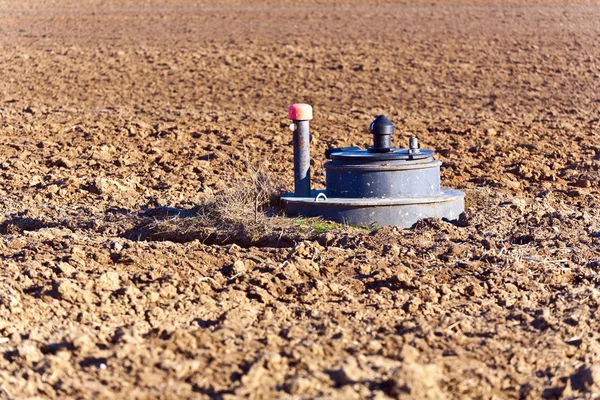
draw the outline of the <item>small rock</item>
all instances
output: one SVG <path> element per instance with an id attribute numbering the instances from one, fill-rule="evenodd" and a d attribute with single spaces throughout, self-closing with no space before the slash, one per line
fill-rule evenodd
<path id="1" fill-rule="evenodd" d="M 76 269 L 69 264 L 64 262 L 62 262 L 58 264 L 58 268 L 62 275 L 64 275 L 68 277 L 71 277 L 76 271 Z"/>
<path id="2" fill-rule="evenodd" d="M 196 338 L 191 334 L 187 331 L 183 329 L 177 329 L 171 336 L 170 338 L 175 347 L 181 351 L 186 352 L 191 351 L 197 349 L 198 344 Z"/>
<path id="3" fill-rule="evenodd" d="M 59 190 L 60 189 L 58 185 L 54 184 L 50 185 L 46 188 L 46 190 L 47 192 L 51 194 L 56 194 Z"/>
<path id="4" fill-rule="evenodd" d="M 462 227 L 467 227 L 471 225 L 471 218 L 464 212 L 462 212 L 459 216 L 459 218 L 456 224 L 457 226 Z"/>
<path id="5" fill-rule="evenodd" d="M 515 190 L 519 189 L 521 186 L 520 182 L 507 179 L 503 179 L 502 181 L 507 188 Z"/>
<path id="6" fill-rule="evenodd" d="M 114 271 L 108 271 L 101 275 L 96 283 L 96 289 L 99 290 L 114 291 L 120 288 L 120 279 L 118 273 Z"/>
<path id="7" fill-rule="evenodd" d="M 96 194 L 105 195 L 109 195 L 122 194 L 128 192 L 135 193 L 135 183 L 119 180 L 113 180 L 105 178 L 97 177 L 89 186 L 89 191 Z"/>
<path id="8" fill-rule="evenodd" d="M 241 250 L 241 247 L 234 243 L 235 244 L 231 244 L 227 249 L 227 254 L 235 254 Z"/>
<path id="9" fill-rule="evenodd" d="M 6 242 L 6 245 L 8 249 L 17 250 L 24 248 L 27 244 L 27 242 L 22 238 L 15 238 Z"/>
<path id="10" fill-rule="evenodd" d="M 39 175 L 33 175 L 30 180 L 29 183 L 30 186 L 35 186 L 43 182 L 43 178 Z"/>
<path id="11" fill-rule="evenodd" d="M 117 252 L 121 252 L 119 251 L 123 250 L 123 244 L 119 241 L 114 241 L 110 243 L 109 247 Z"/>
<path id="12" fill-rule="evenodd" d="M 91 158 L 96 161 L 98 161 L 109 162 L 113 160 L 113 154 L 117 150 L 112 146 L 103 145 L 94 149 L 94 151 L 92 151 Z"/>
<path id="13" fill-rule="evenodd" d="M 210 162 L 206 160 L 198 160 L 196 163 L 198 169 L 202 170 L 206 170 L 206 169 L 210 168 Z"/>
<path id="14" fill-rule="evenodd" d="M 419 298 L 415 297 L 414 297 L 410 299 L 403 305 L 403 309 L 407 312 L 412 314 L 413 313 L 417 312 L 422 302 Z"/>
<path id="15" fill-rule="evenodd" d="M 17 347 L 17 353 L 19 357 L 23 360 L 29 363 L 34 363 L 40 360 L 44 357 L 42 353 L 35 344 L 34 342 L 30 341 L 25 341 Z"/>
<path id="16" fill-rule="evenodd" d="M 95 344 L 92 340 L 89 335 L 80 335 L 76 337 L 76 338 L 72 340 L 73 347 L 82 353 L 86 353 L 95 348 Z"/>
<path id="17" fill-rule="evenodd" d="M 57 298 L 73 303 L 77 301 L 80 289 L 77 284 L 69 280 L 65 279 L 66 280 L 60 280 L 55 282 L 55 291 L 57 295 Z"/>
<path id="18" fill-rule="evenodd" d="M 106 194 L 110 193 L 111 189 L 110 191 L 111 186 L 108 179 L 100 178 L 96 178 L 92 184 L 90 185 L 90 189 L 93 193 L 102 194 Z"/>
<path id="19" fill-rule="evenodd" d="M 414 347 L 410 345 L 403 345 L 400 352 L 400 357 L 404 362 L 408 362 L 411 363 L 415 362 L 419 359 L 420 355 L 420 352 Z"/>
<path id="20" fill-rule="evenodd" d="M 383 248 L 383 255 L 386 256 L 390 256 L 394 257 L 399 255 L 401 250 L 399 246 L 395 245 L 385 245 Z"/>
<path id="21" fill-rule="evenodd" d="M 576 182 L 576 184 L 577 186 L 583 188 L 587 188 L 591 187 L 591 183 L 590 180 L 586 179 L 581 179 Z"/>
<path id="22" fill-rule="evenodd" d="M 71 254 L 75 256 L 75 255 L 82 258 L 85 258 L 86 254 L 84 250 L 80 247 L 78 246 L 74 246 L 71 251 Z"/>
<path id="23" fill-rule="evenodd" d="M 447 284 L 442 284 L 439 289 L 442 294 L 442 295 L 447 296 L 451 295 L 453 292 L 449 285 Z"/>
<path id="24" fill-rule="evenodd" d="M 231 271 L 235 274 L 238 274 L 247 272 L 247 269 L 243 261 L 242 260 L 238 260 L 234 262 L 233 267 L 233 271 Z"/>
<path id="25" fill-rule="evenodd" d="M 382 348 L 382 344 L 378 341 L 376 340 L 372 340 L 367 344 L 366 349 L 369 353 L 378 353 Z"/>
<path id="26" fill-rule="evenodd" d="M 285 389 L 292 395 L 296 395 L 296 396 L 308 393 L 313 389 L 315 383 L 311 380 L 307 378 L 303 377 L 296 376 L 287 380 L 284 384 Z"/>
<path id="27" fill-rule="evenodd" d="M 405 398 L 440 400 L 447 398 L 446 394 L 440 389 L 439 382 L 442 377 L 441 369 L 437 365 L 431 364 L 424 365 L 413 363 L 406 363 L 395 370 L 390 379 L 386 382 L 385 386 L 387 394 L 396 398 Z"/>
<path id="28" fill-rule="evenodd" d="M 149 301 L 152 303 L 154 303 L 158 301 L 160 297 L 160 294 L 156 292 L 151 292 L 149 295 Z"/>
<path id="29" fill-rule="evenodd" d="M 85 268 L 86 264 L 85 257 L 81 257 L 81 256 L 77 254 L 74 254 L 69 257 L 69 262 L 75 266 L 75 268 L 78 267 L 82 269 Z"/>
<path id="30" fill-rule="evenodd" d="M 332 376 L 338 386 L 350 384 L 361 381 L 364 374 L 361 370 L 358 364 L 356 359 L 353 357 L 349 357 L 344 363 L 341 368 L 333 372 Z"/>
<path id="31" fill-rule="evenodd" d="M 571 389 L 578 391 L 590 391 L 596 393 L 600 391 L 600 365 L 596 365 L 584 364 L 570 377 L 571 383 Z"/>
<path id="32" fill-rule="evenodd" d="M 332 243 L 336 237 L 333 233 L 329 232 L 327 232 L 324 237 L 326 243 Z"/>
<path id="33" fill-rule="evenodd" d="M 474 284 L 470 284 L 466 289 L 466 292 L 468 296 L 476 298 L 480 298 L 485 295 L 486 292 L 482 286 L 477 283 L 472 283 Z"/>
<path id="34" fill-rule="evenodd" d="M 0 306 L 3 306 L 10 311 L 14 313 L 21 311 L 21 293 L 6 282 L 0 282 Z"/>
<path id="35" fill-rule="evenodd" d="M 151 310 L 146 312 L 146 317 L 148 321 L 153 328 L 160 326 L 163 321 L 165 317 L 165 311 L 161 308 L 157 306 Z"/>
<path id="36" fill-rule="evenodd" d="M 58 167 L 60 167 L 70 169 L 74 167 L 75 163 L 71 160 L 67 158 L 63 157 L 61 157 L 56 161 L 54 165 Z"/>
<path id="37" fill-rule="evenodd" d="M 171 299 L 177 297 L 177 291 L 176 287 L 170 284 L 166 284 L 168 285 L 163 286 L 160 291 L 160 296 L 165 299 Z"/>

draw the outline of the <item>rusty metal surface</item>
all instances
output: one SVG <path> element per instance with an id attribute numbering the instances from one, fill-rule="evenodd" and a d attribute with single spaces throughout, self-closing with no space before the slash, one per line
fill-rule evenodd
<path id="1" fill-rule="evenodd" d="M 310 142 L 309 121 L 294 121 L 296 128 L 293 133 L 294 163 L 294 194 L 299 197 L 306 196 L 310 196 L 311 189 L 310 180 Z"/>

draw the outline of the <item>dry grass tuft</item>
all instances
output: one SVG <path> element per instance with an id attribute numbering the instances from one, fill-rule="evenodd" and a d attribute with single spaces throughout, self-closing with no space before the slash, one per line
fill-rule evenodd
<path id="1" fill-rule="evenodd" d="M 197 239 L 205 242 L 222 244 L 235 243 L 245 245 L 285 246 L 306 238 L 321 235 L 331 230 L 348 228 L 339 224 L 323 221 L 317 218 L 281 218 L 283 211 L 280 196 L 288 189 L 281 178 L 269 172 L 266 164 L 256 164 L 246 161 L 243 165 L 231 163 L 226 177 L 229 177 L 227 189 L 220 191 L 192 210 L 185 211 L 173 209 L 161 217 L 154 216 L 124 236 L 141 240 L 168 240 L 176 242 L 185 242 Z"/>
<path id="2" fill-rule="evenodd" d="M 236 177 L 230 182 L 229 188 L 220 192 L 212 199 L 203 204 L 202 211 L 204 218 L 214 226 L 218 226 L 222 224 L 235 224 L 250 225 L 264 222 L 267 216 L 277 212 L 280 202 L 279 197 L 283 190 L 283 184 L 281 179 L 269 172 L 265 164 L 254 165 L 247 160 L 243 173 L 233 170 L 231 175 Z"/>

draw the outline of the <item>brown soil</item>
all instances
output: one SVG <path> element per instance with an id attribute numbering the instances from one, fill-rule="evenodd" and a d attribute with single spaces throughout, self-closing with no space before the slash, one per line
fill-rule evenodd
<path id="1" fill-rule="evenodd" d="M 243 2 L 106 2 L 0 1 L 0 213 L 0 398 L 402 398 L 406 399 L 588 397 L 600 392 L 600 296 L 598 272 L 600 267 L 600 8 L 593 2 L 565 5 L 558 1 L 469 2 L 457 0 L 436 4 L 411 0 L 403 2 L 270 2 L 248 5 Z M 321 153 L 329 146 L 367 144 L 366 126 L 374 116 L 383 112 L 397 125 L 396 143 L 404 144 L 413 133 L 443 161 L 443 184 L 467 191 L 467 218 L 457 226 L 432 219 L 407 230 L 387 228 L 371 231 L 342 227 L 306 230 L 298 222 L 278 217 L 257 232 L 194 230 L 194 211 L 245 176 L 238 172 L 245 162 L 263 163 L 290 187 L 292 154 L 286 107 L 295 101 L 313 104 L 316 117 L 312 124 L 315 186 L 323 185 Z"/>

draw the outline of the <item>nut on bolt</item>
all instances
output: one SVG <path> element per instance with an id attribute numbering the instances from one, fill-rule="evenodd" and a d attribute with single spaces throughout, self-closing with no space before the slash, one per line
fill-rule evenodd
<path id="1" fill-rule="evenodd" d="M 418 140 L 419 139 L 415 136 L 414 136 L 409 139 L 409 155 L 413 155 L 420 154 L 420 150 Z"/>

